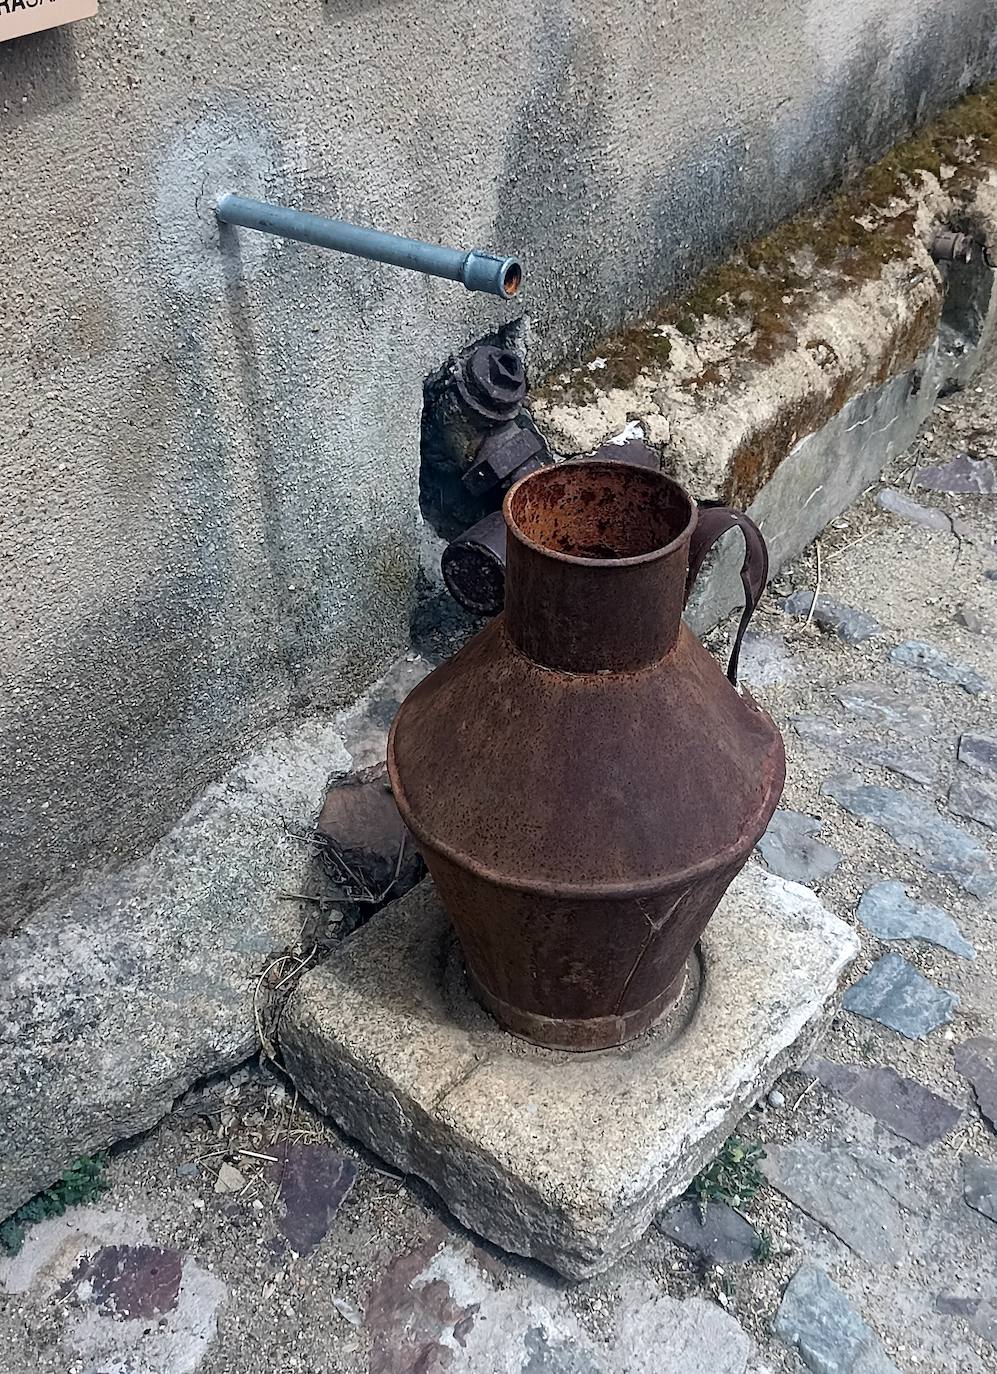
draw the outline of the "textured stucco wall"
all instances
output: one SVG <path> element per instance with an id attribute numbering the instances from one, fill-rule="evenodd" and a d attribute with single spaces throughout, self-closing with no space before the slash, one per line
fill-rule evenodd
<path id="1" fill-rule="evenodd" d="M 268 719 L 306 704 L 338 704 L 369 681 L 403 641 L 416 568 L 418 433 L 421 379 L 443 356 L 517 311 L 443 283 L 241 233 L 220 245 L 209 211 L 212 194 L 230 188 L 443 241 L 521 252 L 526 264 L 535 366 L 541 367 L 641 309 L 739 241 L 789 213 L 851 165 L 867 160 L 994 68 L 995 0 L 784 0 L 633 3 L 605 0 L 509 0 L 501 7 L 394 0 L 140 4 L 102 0 L 100 18 L 0 47 L 0 195 L 6 231 L 0 262 L 0 453 L 4 467 L 0 641 L 4 690 L 0 734 L 0 858 L 7 920 L 84 866 L 142 849 Z"/>

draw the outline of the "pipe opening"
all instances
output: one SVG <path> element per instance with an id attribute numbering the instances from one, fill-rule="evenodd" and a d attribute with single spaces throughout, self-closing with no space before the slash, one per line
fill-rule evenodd
<path id="1" fill-rule="evenodd" d="M 511 261 L 506 267 L 502 281 L 502 287 L 506 297 L 511 298 L 518 294 L 522 281 L 523 275 L 521 265 L 515 261 Z"/>
<path id="2" fill-rule="evenodd" d="M 512 528 L 522 539 L 547 553 L 582 560 L 613 561 L 642 558 L 661 553 L 689 532 L 695 518 L 691 501 L 675 484 L 658 472 L 617 463 L 589 462 L 567 464 L 533 473 L 515 486 L 506 499 L 506 514 Z"/>

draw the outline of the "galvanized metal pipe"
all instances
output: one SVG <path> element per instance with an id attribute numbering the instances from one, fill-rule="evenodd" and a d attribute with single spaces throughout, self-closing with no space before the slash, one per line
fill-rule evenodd
<path id="1" fill-rule="evenodd" d="M 428 274 L 460 282 L 468 289 L 485 292 L 509 299 L 517 295 L 522 279 L 522 267 L 515 257 L 502 258 L 476 250 L 466 251 L 432 244 L 384 232 L 368 229 L 346 222 L 252 200 L 227 193 L 216 202 L 215 213 L 219 221 Z"/>

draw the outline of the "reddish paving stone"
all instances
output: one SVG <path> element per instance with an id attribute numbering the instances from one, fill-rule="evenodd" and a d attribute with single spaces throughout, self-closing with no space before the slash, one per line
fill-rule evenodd
<path id="1" fill-rule="evenodd" d="M 903 1077 L 890 1067 L 835 1063 L 819 1057 L 806 1067 L 825 1087 L 850 1104 L 880 1121 L 896 1134 L 920 1146 L 940 1140 L 952 1130 L 962 1114 L 959 1108 L 915 1080 Z"/>
<path id="2" fill-rule="evenodd" d="M 123 1319 L 139 1318 L 148 1320 L 176 1310 L 184 1256 L 179 1251 L 144 1245 L 113 1245 L 102 1248 L 92 1255 L 83 1256 L 73 1274 L 63 1287 L 61 1294 L 93 1307 L 102 1314 Z"/>
<path id="3" fill-rule="evenodd" d="M 956 1068 L 971 1083 L 982 1114 L 991 1126 L 997 1131 L 997 1041 L 989 1037 L 978 1036 L 961 1043 L 953 1050 Z"/>
<path id="4" fill-rule="evenodd" d="M 278 1196 L 285 1212 L 278 1223 L 278 1232 L 298 1255 L 306 1255 L 315 1249 L 328 1232 L 331 1224 L 354 1186 L 358 1170 L 355 1162 L 322 1144 L 304 1144 L 291 1142 L 278 1161 L 269 1166 L 270 1177 L 278 1187 Z"/>
<path id="5" fill-rule="evenodd" d="M 451 1364 L 454 1343 L 463 1346 L 474 1324 L 480 1304 L 462 1306 L 456 1299 L 447 1283 L 438 1278 L 426 1283 L 417 1282 L 442 1244 L 443 1234 L 439 1231 L 418 1247 L 394 1257 L 368 1295 L 365 1317 L 373 1340 L 368 1374 L 441 1374 Z"/>

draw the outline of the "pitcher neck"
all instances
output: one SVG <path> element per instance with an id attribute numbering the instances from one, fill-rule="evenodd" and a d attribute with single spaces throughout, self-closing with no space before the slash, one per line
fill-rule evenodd
<path id="1" fill-rule="evenodd" d="M 574 673 L 634 672 L 651 666 L 669 654 L 677 639 L 684 605 L 688 560 L 688 541 L 646 559 L 609 562 L 566 558 L 529 546 L 510 532 L 507 559 L 505 602 L 506 632 L 518 649 L 537 664 L 555 670 Z"/>

